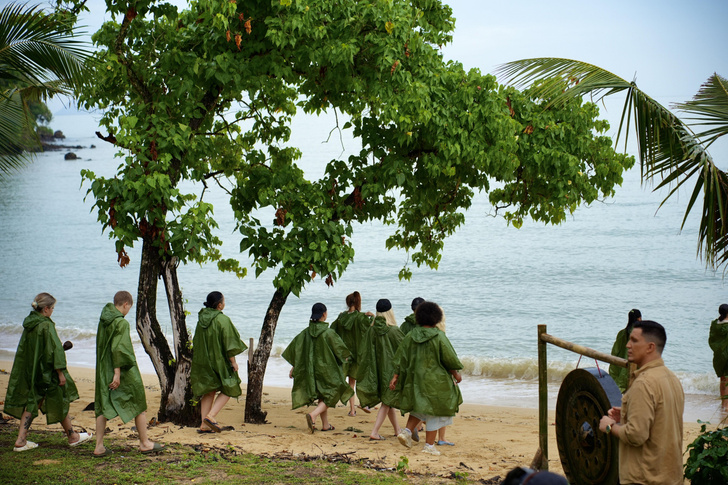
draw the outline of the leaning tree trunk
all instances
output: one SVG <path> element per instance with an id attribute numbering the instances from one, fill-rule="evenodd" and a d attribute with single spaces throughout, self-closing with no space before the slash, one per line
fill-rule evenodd
<path id="1" fill-rule="evenodd" d="M 200 419 L 199 412 L 195 412 L 190 401 L 191 393 L 189 382 L 191 351 L 187 346 L 189 339 L 185 323 L 181 292 L 176 277 L 176 265 L 172 262 L 164 262 L 159 254 L 159 250 L 151 238 L 145 237 L 143 240 L 137 300 L 137 330 L 146 353 L 149 355 L 159 380 L 161 391 L 161 399 L 158 417 L 159 421 L 170 421 L 176 424 L 194 426 L 199 425 Z M 176 359 L 173 354 L 157 320 L 156 313 L 157 286 L 160 275 L 164 276 L 174 333 Z"/>
<path id="2" fill-rule="evenodd" d="M 261 424 L 266 422 L 267 412 L 262 411 L 261 407 L 264 377 L 268 361 L 272 348 L 275 331 L 281 311 L 290 292 L 279 289 L 276 289 L 265 316 L 258 344 L 252 358 L 248 363 L 248 378 L 244 422 L 248 423 Z"/>

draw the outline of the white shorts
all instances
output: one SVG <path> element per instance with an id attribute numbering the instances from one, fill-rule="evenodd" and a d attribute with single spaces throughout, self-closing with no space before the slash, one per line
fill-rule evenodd
<path id="1" fill-rule="evenodd" d="M 435 431 L 443 427 L 452 425 L 453 421 L 453 416 L 433 416 L 424 414 L 416 413 L 410 413 L 410 415 L 425 422 L 426 427 L 426 431 Z"/>

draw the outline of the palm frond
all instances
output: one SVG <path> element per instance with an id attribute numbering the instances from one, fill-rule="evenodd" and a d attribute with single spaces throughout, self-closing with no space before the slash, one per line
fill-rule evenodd
<path id="1" fill-rule="evenodd" d="M 728 80 L 714 73 L 703 85 L 691 101 L 675 104 L 674 108 L 684 111 L 690 115 L 684 118 L 693 121 L 692 126 L 708 128 L 696 134 L 707 146 L 711 145 L 715 140 L 724 135 L 728 134 Z"/>
<path id="2" fill-rule="evenodd" d="M 670 190 L 661 205 L 691 179 L 697 179 L 682 222 L 683 227 L 701 192 L 703 197 L 698 246 L 698 254 L 710 268 L 728 264 L 728 176 L 715 166 L 707 148 L 714 140 L 728 132 L 728 81 L 716 74 L 705 83 L 692 101 L 677 105 L 681 109 L 694 115 L 691 119 L 699 121 L 696 125 L 710 127 L 696 135 L 691 128 L 673 113 L 639 89 L 636 85 L 596 66 L 578 61 L 556 58 L 538 58 L 510 62 L 498 68 L 496 72 L 518 87 L 536 83 L 530 90 L 531 94 L 548 101 L 548 106 L 573 97 L 589 95 L 598 99 L 626 90 L 626 97 L 614 145 L 618 144 L 623 130 L 625 134 L 625 149 L 632 125 L 635 131 L 643 180 L 661 179 L 655 190 L 666 187 Z"/>
<path id="3" fill-rule="evenodd" d="M 27 131 L 30 124 L 20 93 L 16 91 L 11 91 L 0 96 L 0 179 L 4 178 L 7 174 L 23 167 L 32 156 L 24 151 L 26 147 L 21 143 L 23 133 Z"/>

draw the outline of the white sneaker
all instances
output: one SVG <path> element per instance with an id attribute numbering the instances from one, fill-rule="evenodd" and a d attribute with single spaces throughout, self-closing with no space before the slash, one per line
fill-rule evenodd
<path id="1" fill-rule="evenodd" d="M 404 428 L 398 435 L 397 437 L 400 443 L 405 446 L 409 448 L 413 447 L 412 446 L 412 435 L 411 431 L 407 428 Z"/>
<path id="2" fill-rule="evenodd" d="M 427 444 L 425 444 L 423 449 L 422 452 L 427 453 L 438 456 L 441 455 L 440 451 L 435 448 L 434 443 L 433 445 Z"/>

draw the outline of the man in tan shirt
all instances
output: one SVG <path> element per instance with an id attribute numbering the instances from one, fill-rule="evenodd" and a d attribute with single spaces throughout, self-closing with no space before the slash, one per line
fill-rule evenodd
<path id="1" fill-rule="evenodd" d="M 683 480 L 682 454 L 684 394 L 681 384 L 675 374 L 665 367 L 661 356 L 666 340 L 666 333 L 661 324 L 651 321 L 636 322 L 627 345 L 629 361 L 637 365 L 634 381 L 622 398 L 622 407 L 610 409 L 607 416 L 603 416 L 600 422 L 600 430 L 619 438 L 619 478 L 621 484 L 662 485 L 681 485 Z"/>

